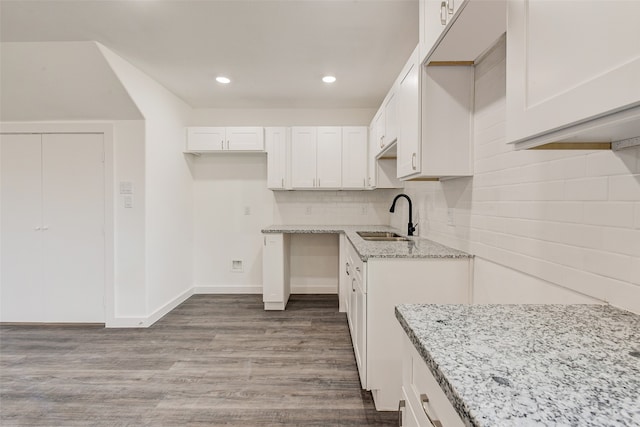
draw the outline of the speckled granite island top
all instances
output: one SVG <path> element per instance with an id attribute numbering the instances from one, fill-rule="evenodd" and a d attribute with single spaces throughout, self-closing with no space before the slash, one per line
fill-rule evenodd
<path id="1" fill-rule="evenodd" d="M 415 237 L 410 237 L 410 241 L 391 242 L 365 241 L 358 235 L 356 231 L 389 231 L 405 236 L 407 234 L 388 226 L 372 225 L 273 225 L 262 230 L 262 233 L 322 234 L 327 233 L 344 233 L 348 239 L 353 245 L 362 260 L 366 261 L 370 258 L 467 258 L 473 256 L 464 252 L 448 247 L 425 238 Z"/>
<path id="2" fill-rule="evenodd" d="M 640 316 L 604 305 L 401 305 L 396 307 L 396 317 L 465 423 L 475 426 L 640 426 Z"/>

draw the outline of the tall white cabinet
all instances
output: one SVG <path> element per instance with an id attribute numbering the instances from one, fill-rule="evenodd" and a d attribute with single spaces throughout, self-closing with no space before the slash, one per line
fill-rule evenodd
<path id="1" fill-rule="evenodd" d="M 0 135 L 1 229 L 0 322 L 104 322 L 105 253 L 104 244 L 104 143 L 102 134 L 29 134 L 11 135 Z"/>

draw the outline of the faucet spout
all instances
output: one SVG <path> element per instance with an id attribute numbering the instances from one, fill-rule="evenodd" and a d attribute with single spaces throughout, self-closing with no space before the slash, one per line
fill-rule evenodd
<path id="1" fill-rule="evenodd" d="M 390 208 L 390 212 L 394 213 L 396 203 L 399 198 L 403 197 L 408 201 L 409 209 L 408 235 L 409 236 L 413 236 L 413 232 L 415 231 L 415 227 L 412 222 L 412 202 L 409 196 L 405 194 L 402 193 L 397 195 L 394 199 Z"/>

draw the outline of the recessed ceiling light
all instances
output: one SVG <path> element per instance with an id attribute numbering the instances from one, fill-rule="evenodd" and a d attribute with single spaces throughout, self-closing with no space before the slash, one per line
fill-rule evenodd
<path id="1" fill-rule="evenodd" d="M 217 78 L 216 76 L 216 81 L 223 84 L 227 84 L 231 82 L 232 81 L 228 78 L 223 76 L 218 76 Z"/>
<path id="2" fill-rule="evenodd" d="M 322 81 L 326 83 L 332 83 L 336 81 L 336 77 L 329 75 L 322 77 Z"/>

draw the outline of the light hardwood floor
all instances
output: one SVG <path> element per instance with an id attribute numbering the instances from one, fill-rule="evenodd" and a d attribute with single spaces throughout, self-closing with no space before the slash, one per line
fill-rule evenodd
<path id="1" fill-rule="evenodd" d="M 86 326 L 16 326 L 4 325 L 0 327 L 0 426 L 269 426 L 273 425 L 304 426 L 346 426 L 397 425 L 397 413 L 375 411 L 370 393 L 361 390 L 345 314 L 337 312 L 337 297 L 333 295 L 293 295 L 285 312 L 264 312 L 260 295 L 195 295 L 148 329 L 108 329 Z"/>

